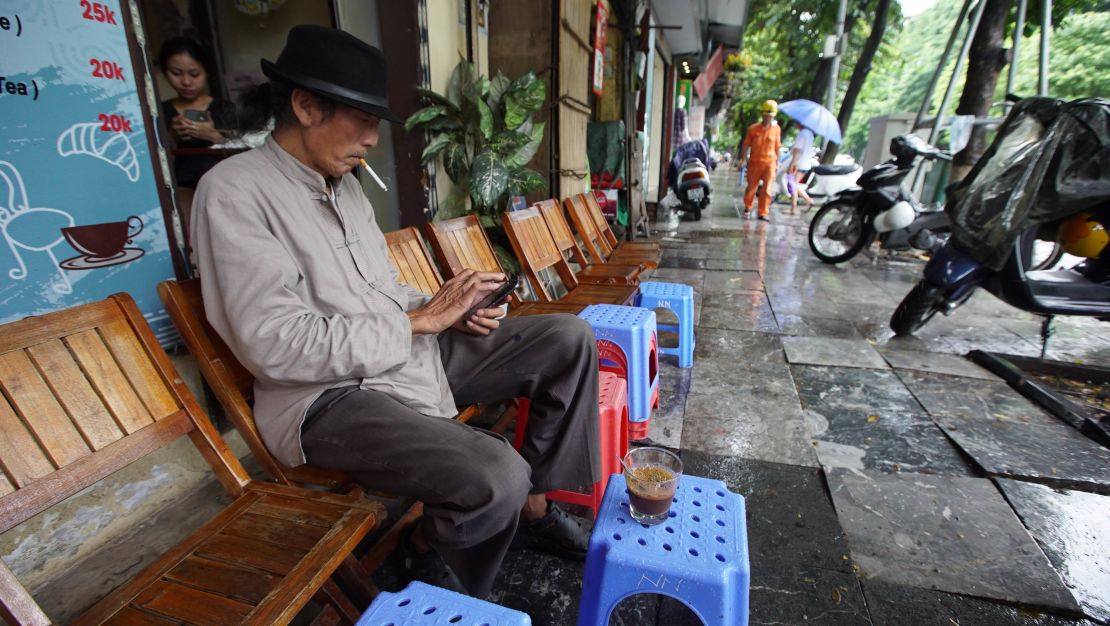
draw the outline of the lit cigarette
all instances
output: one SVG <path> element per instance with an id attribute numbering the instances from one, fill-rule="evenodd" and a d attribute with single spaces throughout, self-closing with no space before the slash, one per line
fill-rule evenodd
<path id="1" fill-rule="evenodd" d="M 363 167 L 372 177 L 376 183 L 380 186 L 383 191 L 388 191 L 387 187 L 382 180 L 364 159 L 360 159 L 360 162 Z"/>

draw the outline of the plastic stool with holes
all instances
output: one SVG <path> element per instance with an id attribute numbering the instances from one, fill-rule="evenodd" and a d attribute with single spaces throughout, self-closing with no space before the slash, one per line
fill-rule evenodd
<path id="1" fill-rule="evenodd" d="M 642 593 L 663 594 L 677 599 L 694 611 L 705 625 L 742 626 L 748 624 L 748 599 L 750 578 L 744 498 L 729 491 L 722 481 L 681 475 L 668 520 L 653 526 L 645 526 L 631 520 L 624 475 L 615 475 L 610 478 L 601 509 L 590 539 L 577 626 L 606 626 L 613 609 L 627 596 Z"/>
<path id="2" fill-rule="evenodd" d="M 676 332 L 679 340 L 677 348 L 659 347 L 659 353 L 679 356 L 679 367 L 684 368 L 692 368 L 695 341 L 694 334 L 694 319 L 693 288 L 687 284 L 664 282 L 642 282 L 637 297 L 637 306 L 653 310 L 659 308 L 667 309 L 673 312 L 678 320 L 678 325 L 664 324 L 657 324 L 657 329 L 661 331 Z"/>
<path id="3" fill-rule="evenodd" d="M 475 626 L 531 626 L 531 618 L 524 613 L 414 580 L 402 592 L 381 592 L 354 626 L 454 626 L 458 625 Z"/>
<path id="4" fill-rule="evenodd" d="M 654 311 L 637 307 L 601 304 L 588 306 L 578 315 L 591 324 L 598 344 L 599 364 L 603 371 L 611 371 L 625 378 L 628 386 L 629 440 L 641 439 L 649 435 L 651 409 L 658 406 L 659 388 L 656 320 Z"/>
<path id="5" fill-rule="evenodd" d="M 546 495 L 549 499 L 581 505 L 590 508 L 595 519 L 600 508 L 609 475 L 622 472 L 619 459 L 624 457 L 628 451 L 628 438 L 627 419 L 628 415 L 626 381 L 617 374 L 603 371 L 599 373 L 600 457 L 602 472 L 600 480 L 587 492 L 560 490 L 549 491 Z M 518 398 L 517 403 L 517 416 L 514 446 L 518 451 L 522 446 L 529 415 L 529 402 L 527 398 Z"/>

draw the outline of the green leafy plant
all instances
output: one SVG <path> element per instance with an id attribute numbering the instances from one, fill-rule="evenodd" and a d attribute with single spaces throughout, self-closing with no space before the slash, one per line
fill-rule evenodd
<path id="1" fill-rule="evenodd" d="M 545 124 L 534 120 L 533 115 L 543 107 L 546 95 L 545 83 L 530 72 L 512 81 L 500 73 L 492 79 L 478 74 L 470 62 L 461 59 L 452 74 L 446 95 L 423 89 L 416 90 L 428 106 L 411 115 L 405 123 L 405 131 L 426 130 L 431 137 L 421 157 L 421 165 L 440 157 L 443 169 L 456 186 L 455 193 L 445 201 L 437 216 L 442 219 L 475 212 L 485 228 L 496 228 L 500 226 L 497 214 L 504 209 L 509 195 L 524 195 L 537 188 L 546 187 L 546 180 L 540 173 L 524 167 L 533 157 L 542 141 Z"/>

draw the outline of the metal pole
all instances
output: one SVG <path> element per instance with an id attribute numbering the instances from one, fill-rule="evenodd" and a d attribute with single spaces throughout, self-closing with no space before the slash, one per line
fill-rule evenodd
<path id="1" fill-rule="evenodd" d="M 833 57 L 831 65 L 831 77 L 825 105 L 830 112 L 834 111 L 837 88 L 838 77 L 840 66 L 840 60 L 844 50 L 843 42 L 846 17 L 847 0 L 840 0 L 838 8 L 836 28 L 836 36 L 837 46 L 836 53 Z"/>
<path id="2" fill-rule="evenodd" d="M 1019 0 L 1019 3 L 1012 43 L 1010 64 L 1006 84 L 1006 94 L 1012 93 L 1013 87 L 1016 81 L 1020 57 L 1019 48 L 1023 33 L 1025 18 L 1027 7 L 1027 0 Z M 1007 100 L 1003 105 L 1004 109 L 1007 114 L 1014 104 Z"/>
<path id="3" fill-rule="evenodd" d="M 964 61 L 968 56 L 969 50 L 988 0 L 978 0 L 979 4 L 976 8 L 964 40 L 959 56 L 956 60 L 956 64 L 951 76 L 933 125 L 930 131 L 928 142 L 933 145 L 944 120 L 945 112 L 949 105 L 955 85 L 963 68 Z"/>
<path id="4" fill-rule="evenodd" d="M 938 64 L 928 86 L 921 106 L 918 112 L 911 130 L 915 130 L 921 127 L 922 122 L 930 107 L 931 100 L 940 76 L 946 66 L 957 36 L 966 17 L 972 0 L 965 0 Z"/>
<path id="5" fill-rule="evenodd" d="M 1040 58 L 1038 95 L 1043 96 L 1048 96 L 1049 52 L 1049 41 L 1052 24 L 1051 8 L 1052 4 L 1051 0 L 1042 0 L 1042 18 L 1040 42 Z"/>

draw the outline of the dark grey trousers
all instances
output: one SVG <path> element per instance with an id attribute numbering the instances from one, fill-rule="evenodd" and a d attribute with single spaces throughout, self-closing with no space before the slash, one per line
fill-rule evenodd
<path id="1" fill-rule="evenodd" d="M 457 404 L 488 403 L 520 397 L 531 398 L 529 423 L 520 453 L 502 439 L 453 420 L 422 415 L 380 392 L 350 387 L 329 390 L 310 408 L 301 443 L 310 464 L 350 472 L 365 488 L 413 497 L 425 502 L 423 524 L 431 542 L 474 596 L 486 597 L 515 532 L 527 494 L 592 484 L 600 478 L 597 351 L 594 336 L 588 323 L 568 314 L 503 319 L 501 327 L 485 338 L 447 330 L 439 336 L 443 364 Z"/>

